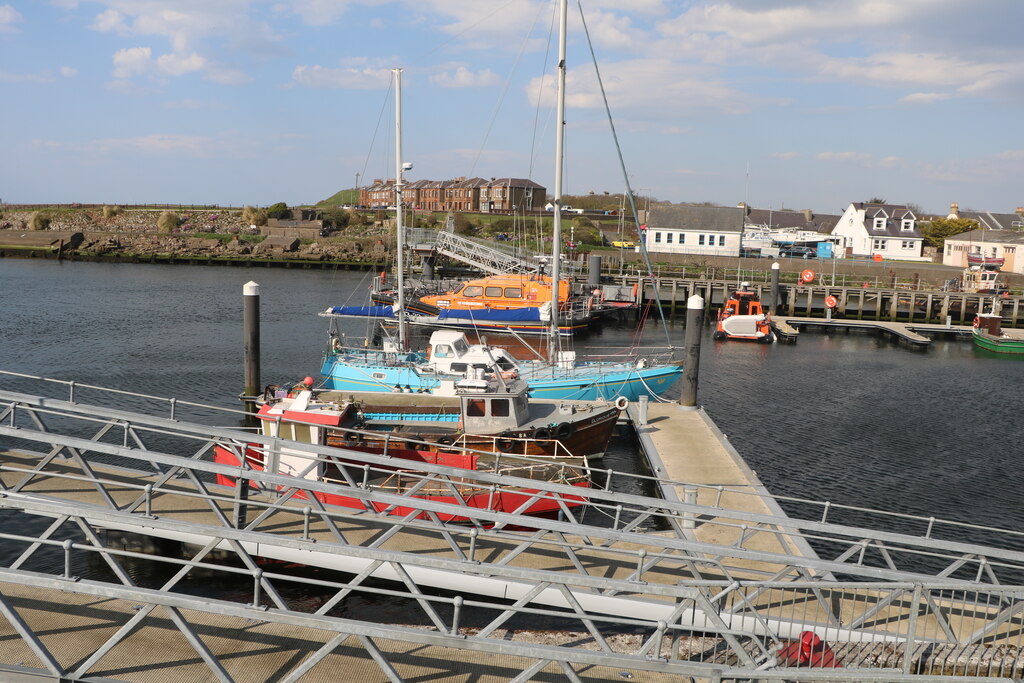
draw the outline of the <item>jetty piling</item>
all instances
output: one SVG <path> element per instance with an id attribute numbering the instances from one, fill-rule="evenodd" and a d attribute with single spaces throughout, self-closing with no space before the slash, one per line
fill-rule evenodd
<path id="1" fill-rule="evenodd" d="M 684 342 L 684 373 L 679 402 L 681 406 L 696 406 L 699 369 L 699 359 L 704 317 L 704 299 L 698 295 L 693 295 L 687 299 L 687 307 L 686 328 Z"/>
<path id="2" fill-rule="evenodd" d="M 243 286 L 244 368 L 244 394 L 248 397 L 253 397 L 258 393 L 261 384 L 260 371 L 260 294 L 258 282 L 250 281 Z M 250 399 L 246 404 L 246 412 L 251 413 L 255 411 L 255 405 Z"/>

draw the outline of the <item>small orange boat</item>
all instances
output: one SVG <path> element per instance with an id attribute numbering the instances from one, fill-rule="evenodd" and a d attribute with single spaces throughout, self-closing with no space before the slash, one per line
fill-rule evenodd
<path id="1" fill-rule="evenodd" d="M 774 337 L 769 314 L 765 312 L 756 292 L 747 289 L 749 283 L 743 282 L 738 290 L 734 292 L 718 315 L 717 324 L 713 337 L 717 340 L 744 340 L 771 343 Z"/>
<path id="2" fill-rule="evenodd" d="M 455 289 L 444 293 L 420 297 L 421 301 L 441 309 L 456 309 L 463 310 L 484 309 L 507 310 L 537 307 L 552 301 L 552 281 L 549 276 L 509 274 L 505 275 L 495 275 L 467 281 Z M 559 308 L 566 306 L 569 300 L 570 288 L 568 280 L 561 280 L 559 288 Z"/>

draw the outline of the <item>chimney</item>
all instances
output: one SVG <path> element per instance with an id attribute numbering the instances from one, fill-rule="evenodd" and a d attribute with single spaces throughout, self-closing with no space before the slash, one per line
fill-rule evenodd
<path id="1" fill-rule="evenodd" d="M 747 203 L 745 202 L 739 202 L 737 205 L 738 208 L 740 208 L 744 209 L 744 213 L 745 215 L 749 215 L 751 211 L 751 209 Z"/>
<path id="2" fill-rule="evenodd" d="M 953 202 L 950 206 L 950 211 L 949 218 L 955 219 L 959 217 L 959 207 L 957 202 Z"/>
<path id="3" fill-rule="evenodd" d="M 802 212 L 807 222 L 811 222 L 813 219 L 814 214 L 813 214 L 812 210 L 808 209 L 803 209 Z"/>

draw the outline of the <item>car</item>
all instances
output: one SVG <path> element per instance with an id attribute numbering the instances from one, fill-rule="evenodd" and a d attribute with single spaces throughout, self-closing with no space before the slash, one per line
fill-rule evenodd
<path id="1" fill-rule="evenodd" d="M 780 248 L 779 251 L 780 256 L 796 258 L 811 258 L 815 257 L 817 253 L 815 249 L 803 246 L 786 246 Z"/>
<path id="2" fill-rule="evenodd" d="M 617 240 L 612 242 L 612 247 L 627 248 L 633 248 L 636 246 L 634 242 L 630 241 L 623 241 Z"/>

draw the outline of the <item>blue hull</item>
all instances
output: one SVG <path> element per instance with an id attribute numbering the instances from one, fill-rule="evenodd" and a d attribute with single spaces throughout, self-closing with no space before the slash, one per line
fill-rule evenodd
<path id="1" fill-rule="evenodd" d="M 641 396 L 658 396 L 668 390 L 682 375 L 682 365 L 667 365 L 644 368 L 637 368 L 629 364 L 597 364 L 590 366 L 584 364 L 570 370 L 556 370 L 544 365 L 532 371 L 528 366 L 523 368 L 521 376 L 528 384 L 530 396 L 546 399 L 582 400 L 613 399 L 622 396 L 633 402 Z M 323 386 L 327 389 L 340 391 L 429 392 L 441 383 L 435 376 L 417 374 L 411 366 L 401 365 L 351 363 L 329 356 L 322 366 Z"/>

